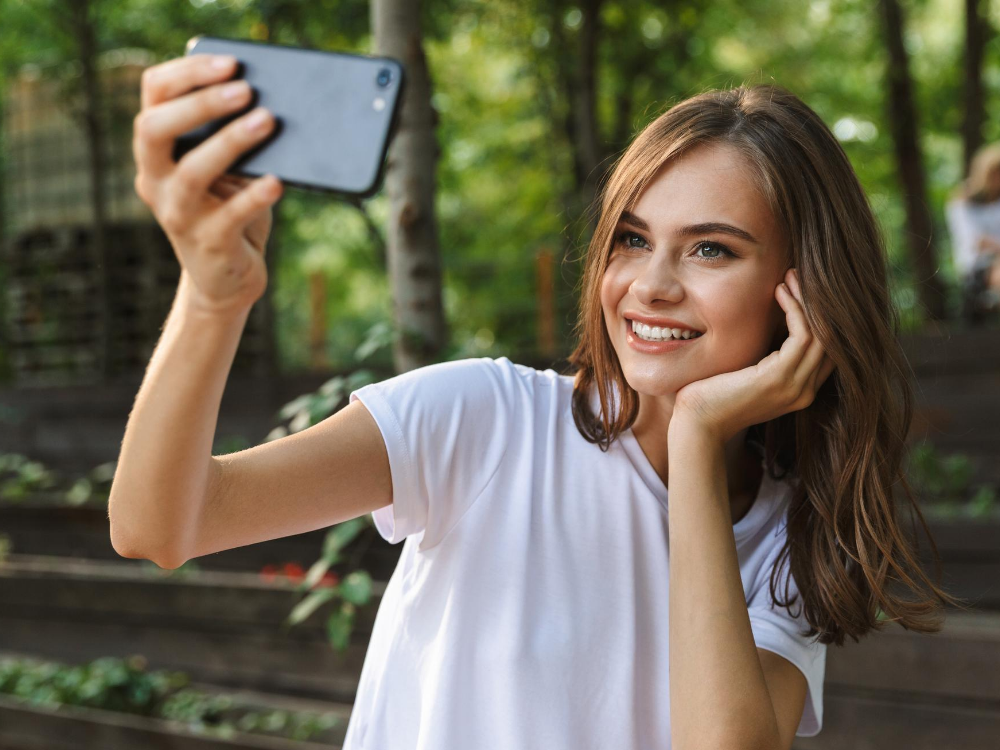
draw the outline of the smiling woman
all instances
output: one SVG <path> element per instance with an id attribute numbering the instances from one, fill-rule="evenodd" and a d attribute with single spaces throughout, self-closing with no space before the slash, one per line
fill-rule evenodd
<path id="1" fill-rule="evenodd" d="M 726 456 L 726 476 L 736 478 L 748 455 L 761 458 L 772 475 L 778 464 L 799 484 L 789 511 L 787 539 L 780 553 L 799 585 L 810 636 L 838 645 L 881 627 L 878 610 L 918 633 L 939 630 L 937 602 L 962 606 L 925 577 L 902 528 L 892 489 L 899 486 L 930 536 L 902 471 L 913 398 L 903 353 L 897 343 L 898 313 L 891 304 L 883 239 L 864 192 L 841 145 L 820 118 L 796 96 L 779 86 L 759 85 L 702 93 L 670 108 L 641 131 L 611 169 L 594 207 L 601 213 L 586 256 L 578 324 L 579 344 L 569 359 L 575 369 L 574 420 L 583 436 L 607 451 L 620 435 L 633 434 L 655 471 L 666 484 L 669 464 L 668 428 L 679 397 L 693 384 L 756 366 L 787 341 L 790 296 L 775 296 L 775 286 L 788 279 L 803 316 L 804 332 L 823 353 L 813 402 L 744 428 L 731 437 Z M 704 333 L 695 340 L 656 342 L 673 325 Z M 920 592 L 916 600 L 899 598 L 889 587 L 898 582 Z M 648 321 L 650 328 L 635 329 L 632 320 Z M 770 584 L 773 592 L 780 565 L 775 566 Z"/>

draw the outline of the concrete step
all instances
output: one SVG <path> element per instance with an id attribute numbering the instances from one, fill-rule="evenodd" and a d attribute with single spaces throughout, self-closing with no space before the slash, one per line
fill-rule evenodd
<path id="1" fill-rule="evenodd" d="M 151 668 L 179 669 L 204 682 L 352 703 L 375 616 L 386 582 L 374 581 L 371 603 L 358 609 L 351 642 L 343 654 L 328 644 L 324 623 L 334 604 L 325 604 L 305 622 L 286 630 L 281 625 L 300 597 L 288 587 L 263 583 L 256 574 L 200 570 L 188 577 L 178 577 L 139 561 L 110 562 L 13 554 L 0 569 L 0 628 L 4 648 L 74 663 L 103 656 L 145 655 Z"/>
<path id="2" fill-rule="evenodd" d="M 1000 702 L 967 698 L 951 699 L 925 693 L 854 689 L 845 691 L 829 685 L 824 700 L 824 727 L 815 737 L 795 737 L 792 750 L 883 750 L 901 748 L 908 750 L 994 750 L 1000 746 Z"/>

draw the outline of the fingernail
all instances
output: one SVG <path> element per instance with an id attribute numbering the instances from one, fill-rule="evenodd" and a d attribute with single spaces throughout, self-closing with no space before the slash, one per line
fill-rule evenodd
<path id="1" fill-rule="evenodd" d="M 220 57 L 216 57 L 212 62 L 212 65 L 215 69 L 222 70 L 230 68 L 235 62 L 235 58 L 230 56 L 224 56 Z"/>
<path id="2" fill-rule="evenodd" d="M 228 100 L 233 100 L 242 96 L 248 92 L 249 86 L 244 80 L 239 82 L 231 83 L 223 87 L 222 92 L 223 97 Z"/>
<path id="3" fill-rule="evenodd" d="M 267 110 L 263 109 L 258 109 L 250 115 L 246 121 L 246 129 L 251 132 L 261 131 L 269 119 L 269 114 Z"/>

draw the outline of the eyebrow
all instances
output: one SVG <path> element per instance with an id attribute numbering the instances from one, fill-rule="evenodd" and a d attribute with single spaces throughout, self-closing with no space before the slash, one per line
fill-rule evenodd
<path id="1" fill-rule="evenodd" d="M 675 233 L 679 237 L 700 235 L 711 233 L 721 233 L 728 234 L 755 244 L 759 244 L 756 238 L 744 229 L 722 222 L 705 222 L 680 227 Z M 628 211 L 623 211 L 620 220 L 628 223 L 644 231 L 651 231 L 649 224 L 637 216 Z"/>

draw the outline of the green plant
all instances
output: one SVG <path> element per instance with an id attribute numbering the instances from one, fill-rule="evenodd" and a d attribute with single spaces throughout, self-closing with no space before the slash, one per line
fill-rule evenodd
<path id="1" fill-rule="evenodd" d="M 91 502 L 107 504 L 117 461 L 107 462 L 95 467 L 85 475 L 74 480 L 65 480 L 58 472 L 47 467 L 41 461 L 34 461 L 21 454 L 11 453 L 0 453 L 0 500 L 19 502 L 34 493 L 52 490 L 68 504 L 76 506 Z"/>
<path id="2" fill-rule="evenodd" d="M 0 659 L 0 692 L 9 694 L 33 704 L 47 706 L 76 705 L 150 716 L 154 715 L 156 704 L 170 692 L 187 683 L 187 677 L 181 673 L 162 671 L 149 673 L 145 672 L 146 660 L 140 656 L 131 656 L 125 659 L 106 657 L 78 666 L 66 666 L 55 662 L 14 659 Z"/>
<path id="3" fill-rule="evenodd" d="M 317 392 L 302 395 L 282 407 L 278 414 L 279 421 L 289 420 L 287 427 L 280 424 L 266 436 L 265 441 L 276 440 L 289 434 L 301 431 L 325 419 L 335 412 L 343 400 L 354 390 L 374 381 L 374 374 L 367 370 L 358 370 L 347 376 L 336 376 L 325 382 Z"/>
<path id="4" fill-rule="evenodd" d="M 296 711 L 252 708 L 228 694 L 210 694 L 191 688 L 189 677 L 183 672 L 164 670 L 146 672 L 146 659 L 139 654 L 124 658 L 103 657 L 82 665 L 71 666 L 52 661 L 20 657 L 0 659 L 0 691 L 30 704 L 55 708 L 64 705 L 74 705 L 133 714 L 179 722 L 195 733 L 233 739 L 240 732 L 278 736 L 298 740 L 307 740 L 337 725 L 341 719 L 331 712 Z"/>
<path id="5" fill-rule="evenodd" d="M 974 518 L 986 517 L 992 515 L 997 505 L 996 490 L 986 485 L 972 486 L 971 480 L 975 473 L 975 464 L 968 456 L 958 453 L 944 455 L 929 442 L 925 441 L 913 447 L 909 453 L 908 466 L 909 480 L 924 502 L 934 507 L 934 512 L 943 517 L 953 517 L 963 515 Z"/>
<path id="6" fill-rule="evenodd" d="M 0 481 L 0 499 L 15 501 L 20 501 L 33 492 L 49 489 L 57 485 L 59 474 L 47 468 L 40 462 L 30 460 L 24 455 L 14 453 L 0 454 L 0 478 L 7 476 Z"/>
<path id="7" fill-rule="evenodd" d="M 69 505 L 80 505 L 92 501 L 107 504 L 117 463 L 113 461 L 101 464 L 90 471 L 86 476 L 78 478 L 64 496 Z"/>
<path id="8" fill-rule="evenodd" d="M 296 587 L 296 591 L 305 593 L 305 597 L 296 605 L 283 623 L 286 630 L 304 621 L 324 604 L 339 599 L 341 604 L 327 617 L 326 630 L 328 640 L 334 648 L 342 652 L 349 644 L 357 607 L 367 604 L 371 599 L 372 581 L 368 572 L 363 570 L 353 570 L 334 586 L 317 587 L 331 566 L 340 562 L 342 549 L 368 525 L 364 518 L 355 518 L 332 527 L 327 534 L 322 555 L 310 568 L 302 582 Z"/>

